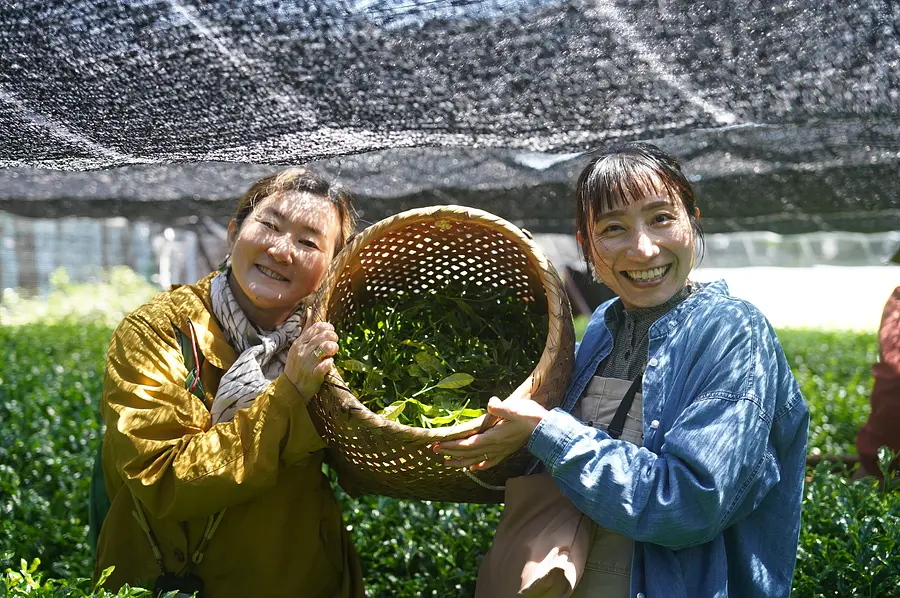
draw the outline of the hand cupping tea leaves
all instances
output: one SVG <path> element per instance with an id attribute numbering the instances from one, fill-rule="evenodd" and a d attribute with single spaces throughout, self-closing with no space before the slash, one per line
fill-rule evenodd
<path id="1" fill-rule="evenodd" d="M 490 396 L 506 397 L 532 372 L 542 353 L 547 333 L 546 307 L 530 298 L 524 299 L 510 290 L 459 282 L 438 290 L 433 289 L 417 294 L 407 294 L 360 309 L 355 318 L 338 328 L 340 350 L 334 362 L 348 387 L 369 409 L 402 424 L 426 428 L 453 425 L 482 416 Z"/>

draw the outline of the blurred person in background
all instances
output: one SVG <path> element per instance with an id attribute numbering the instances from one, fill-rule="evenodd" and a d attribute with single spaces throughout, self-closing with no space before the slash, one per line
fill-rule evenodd
<path id="1" fill-rule="evenodd" d="M 305 324 L 308 305 L 331 261 L 354 230 L 355 216 L 349 191 L 304 169 L 290 169 L 257 181 L 241 199 L 227 232 L 228 255 L 221 269 L 193 285 L 175 286 L 127 316 L 113 335 L 108 353 L 101 410 L 106 426 L 102 449 L 102 477 L 110 504 L 97 540 L 95 580 L 110 566 L 116 567 L 103 585 L 114 589 L 126 584 L 147 584 L 159 591 L 179 590 L 183 596 L 198 590 L 204 598 L 302 596 L 326 598 L 363 596 L 361 571 L 328 480 L 321 470 L 325 445 L 310 419 L 306 406 L 320 386 L 338 349 L 337 336 L 329 323 Z"/>
<path id="2" fill-rule="evenodd" d="M 885 305 L 878 333 L 879 351 L 879 360 L 873 365 L 872 372 L 874 381 L 870 399 L 871 411 L 867 421 L 858 432 L 856 443 L 860 464 L 853 477 L 857 479 L 870 475 L 881 478 L 883 475 L 878 465 L 878 451 L 882 446 L 886 446 L 896 453 L 900 452 L 900 285 L 893 292 Z M 900 248 L 890 260 L 896 264 L 900 264 Z M 892 466 L 895 470 L 898 464 L 895 460 Z"/>
<path id="3" fill-rule="evenodd" d="M 583 170 L 576 187 L 576 235 L 595 277 L 619 295 L 594 311 L 577 351 L 573 373 L 561 407 L 550 411 L 523 395 L 489 401 L 488 411 L 502 420 L 493 428 L 462 440 L 441 442 L 434 450 L 446 457 L 448 466 L 485 470 L 525 445 L 573 505 L 596 523 L 583 573 L 571 596 L 696 598 L 701 597 L 781 597 L 790 595 L 798 545 L 809 414 L 778 340 L 766 318 L 752 304 L 730 295 L 724 281 L 701 285 L 688 279 L 703 241 L 695 195 L 677 160 L 650 143 L 630 143 L 599 154 Z"/>

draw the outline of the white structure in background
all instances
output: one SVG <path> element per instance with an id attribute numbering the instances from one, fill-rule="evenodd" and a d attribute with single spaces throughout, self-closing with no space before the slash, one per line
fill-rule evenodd
<path id="1" fill-rule="evenodd" d="M 158 259 L 158 266 L 155 280 L 163 290 L 175 283 L 192 283 L 199 279 L 197 264 L 197 235 L 191 231 L 177 231 L 172 228 L 165 228 L 162 233 L 154 236 L 152 240 L 153 250 Z"/>
<path id="2" fill-rule="evenodd" d="M 883 266 L 900 245 L 900 230 L 882 233 L 868 234 L 840 232 L 821 232 L 793 235 L 783 235 L 767 232 L 742 232 L 723 234 L 710 234 L 705 236 L 706 250 L 700 266 L 704 268 L 781 267 L 791 268 L 816 266 L 825 264 L 833 266 Z M 533 237 L 551 261 L 559 267 L 565 265 L 571 268 L 584 269 L 583 262 L 574 236 L 561 234 L 538 234 Z"/>
<path id="3" fill-rule="evenodd" d="M 193 282 L 211 269 L 199 248 L 199 237 L 193 230 L 178 229 L 147 222 L 132 222 L 122 218 L 94 219 L 85 218 L 37 219 L 22 218 L 0 212 L 0 289 L 12 288 L 31 293 L 46 294 L 49 290 L 49 275 L 58 268 L 65 268 L 72 282 L 89 282 L 101 280 L 103 269 L 123 264 L 165 289 L 172 283 Z"/>
<path id="4" fill-rule="evenodd" d="M 883 305 L 893 288 L 900 285 L 900 266 L 885 266 L 887 260 L 900 245 L 900 231 L 867 235 L 850 233 L 816 233 L 786 236 L 763 232 L 743 233 L 708 235 L 706 255 L 693 277 L 700 282 L 725 278 L 734 294 L 755 303 L 777 328 L 783 326 L 876 330 Z M 115 218 L 102 219 L 66 218 L 55 220 L 27 219 L 0 212 L 0 289 L 13 288 L 41 294 L 49 291 L 48 277 L 59 266 L 65 267 L 72 282 L 99 281 L 104 268 L 123 264 L 166 289 L 172 283 L 191 283 L 215 268 L 224 256 L 225 227 L 208 219 L 193 224 L 194 230 Z M 573 235 L 535 235 L 535 240 L 561 273 L 565 267 L 583 271 L 584 265 Z"/>
<path id="5" fill-rule="evenodd" d="M 758 307 L 774 327 L 833 329 L 872 331 L 877 330 L 885 304 L 895 287 L 900 286 L 900 265 L 864 266 L 819 266 L 792 268 L 780 267 L 698 268 L 692 278 L 701 282 L 725 279 L 733 295 L 746 299 Z"/>
<path id="6" fill-rule="evenodd" d="M 786 236 L 763 232 L 707 235 L 705 256 L 692 277 L 702 283 L 724 278 L 732 294 L 750 301 L 760 309 L 775 327 L 801 327 L 875 331 L 878 326 L 884 304 L 895 287 L 900 286 L 900 267 L 886 262 L 900 246 L 900 231 L 867 235 L 850 233 L 816 233 Z M 564 266 L 583 271 L 584 265 L 574 237 L 566 235 L 535 235 L 535 240 L 559 270 Z"/>

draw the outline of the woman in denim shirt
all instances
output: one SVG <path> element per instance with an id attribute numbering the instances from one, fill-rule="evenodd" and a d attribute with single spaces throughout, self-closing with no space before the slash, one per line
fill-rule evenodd
<path id="1" fill-rule="evenodd" d="M 576 186 L 576 234 L 595 277 L 620 295 L 595 310 L 576 353 L 575 369 L 561 408 L 549 411 L 523 396 L 491 400 L 487 410 L 502 419 L 494 428 L 463 440 L 442 443 L 436 450 L 448 457 L 448 465 L 478 469 L 491 467 L 525 444 L 575 506 L 600 526 L 575 595 L 667 598 L 724 597 L 774 597 L 790 595 L 798 542 L 809 414 L 772 327 L 754 305 L 730 295 L 724 281 L 701 285 L 688 280 L 702 236 L 694 193 L 677 160 L 651 144 L 631 143 L 600 154 L 587 165 Z"/>

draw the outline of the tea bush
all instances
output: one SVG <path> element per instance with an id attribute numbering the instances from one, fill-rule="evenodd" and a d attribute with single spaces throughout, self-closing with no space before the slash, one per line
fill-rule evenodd
<path id="1" fill-rule="evenodd" d="M 102 383 L 102 369 L 111 331 L 100 325 L 69 323 L 49 326 L 30 324 L 15 328 L 0 328 L 0 344 L 6 353 L 0 360 L 0 449 L 0 552 L 7 550 L 28 560 L 39 557 L 55 577 L 89 576 L 92 565 L 85 533 L 87 522 L 86 498 L 93 458 L 99 438 L 98 405 Z M 0 562 L 0 569 L 11 566 L 10 562 Z"/>
<path id="2" fill-rule="evenodd" d="M 787 329 L 777 333 L 810 411 L 809 454 L 830 454 L 855 453 L 855 439 L 857 431 L 865 422 L 869 412 L 868 400 L 873 382 L 871 367 L 877 357 L 877 335 L 873 333 L 850 333 Z"/>
<path id="3" fill-rule="evenodd" d="M 862 598 L 887 598 L 900 596 L 900 560 L 896 557 L 900 546 L 900 481 L 890 475 L 887 469 L 893 455 L 882 449 L 880 464 L 886 480 L 881 486 L 871 478 L 854 483 L 850 482 L 846 471 L 832 472 L 827 464 L 819 464 L 805 488 L 803 520 L 794 585 L 794 596 L 838 598 L 852 596 Z"/>
<path id="4" fill-rule="evenodd" d="M 114 327 L 131 311 L 153 296 L 159 289 L 126 266 L 114 266 L 103 272 L 101 281 L 94 283 L 72 283 L 65 268 L 57 268 L 50 276 L 50 292 L 44 297 L 24 297 L 11 288 L 3 289 L 0 305 L 0 326 L 11 326 L 37 322 L 48 324 L 64 321 L 89 322 Z"/>
<path id="5" fill-rule="evenodd" d="M 152 594 L 149 590 L 141 588 L 133 588 L 127 585 L 114 594 L 99 587 L 102 582 L 111 570 L 107 570 L 98 583 L 93 585 L 88 578 L 80 578 L 73 581 L 62 579 L 46 578 L 43 572 L 39 571 L 40 559 L 34 559 L 29 565 L 23 558 L 17 569 L 7 569 L 0 577 L 0 598 L 84 598 L 88 597 L 97 598 L 151 598 Z M 174 598 L 174 592 L 167 594 L 166 598 Z"/>
<path id="6" fill-rule="evenodd" d="M 500 506 L 433 502 L 406 501 L 374 496 L 364 496 L 356 499 L 346 496 L 338 487 L 337 491 L 351 536 L 359 554 L 365 578 L 367 596 L 382 598 L 453 597 L 473 596 L 476 576 L 481 557 L 487 551 L 500 517 Z"/>
<path id="7" fill-rule="evenodd" d="M 86 539 L 88 478 L 100 428 L 96 417 L 104 355 L 111 330 L 102 323 L 77 323 L 65 320 L 58 323 L 0 327 L 0 418 L 0 572 L 0 596 L 84 596 L 93 591 L 89 581 L 91 561 Z M 369 597 L 472 596 L 480 557 L 488 547 L 501 510 L 496 506 L 404 501 L 372 496 L 351 498 L 338 491 L 347 522 L 364 567 Z M 849 483 L 844 475 L 830 473 L 824 466 L 813 472 L 805 491 L 804 516 L 794 596 L 899 596 L 900 573 L 890 556 L 896 551 L 900 532 L 897 493 L 873 488 L 871 482 Z M 829 453 L 852 453 L 856 427 L 865 419 L 875 350 L 875 335 L 785 330 L 778 332 L 813 414 L 810 448 Z M 118 596 L 139 596 L 140 590 L 128 589 Z M 38 557 L 43 564 L 38 572 L 34 560 Z"/>

